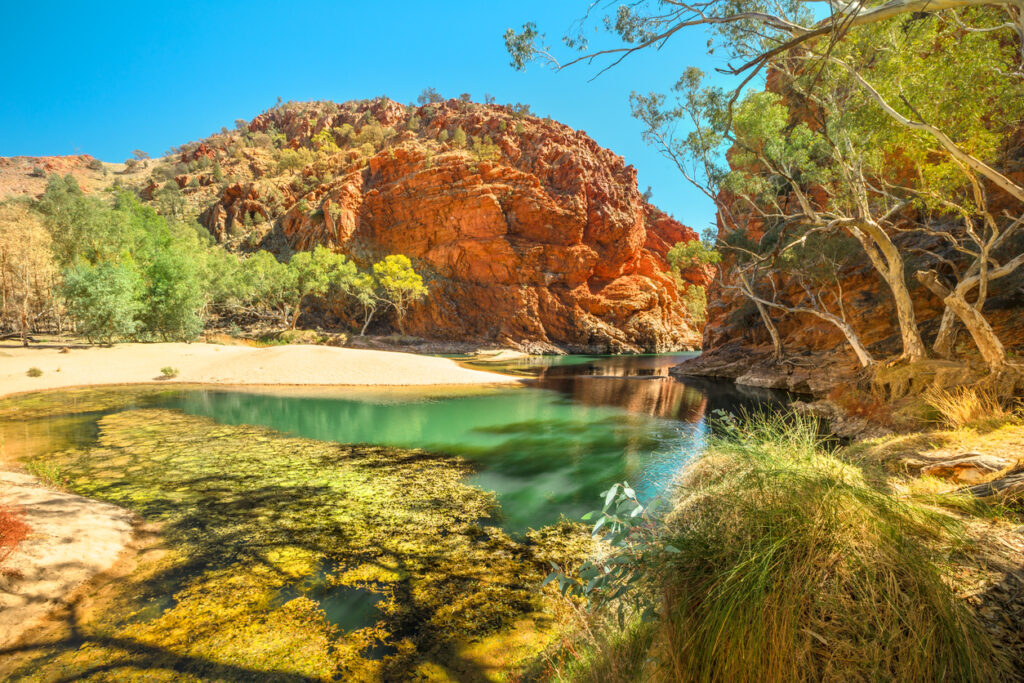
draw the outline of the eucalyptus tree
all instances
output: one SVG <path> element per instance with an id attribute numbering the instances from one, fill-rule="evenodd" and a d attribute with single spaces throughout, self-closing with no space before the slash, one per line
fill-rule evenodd
<path id="1" fill-rule="evenodd" d="M 732 263 L 737 288 L 755 302 L 780 354 L 780 343 L 767 308 L 825 315 L 851 339 L 844 316 L 825 310 L 822 297 L 802 287 L 803 301 L 782 301 L 776 281 L 760 282 L 780 260 L 806 248 L 808 235 L 843 232 L 853 237 L 891 292 L 903 344 L 903 357 L 914 360 L 925 355 L 907 284 L 906 249 L 898 245 L 904 231 L 931 232 L 960 255 L 956 261 L 940 249 L 908 254 L 923 268 L 917 278 L 945 300 L 946 310 L 936 347 L 948 346 L 954 316 L 964 323 L 993 370 L 1005 365 L 1005 356 L 981 312 L 988 280 L 1006 275 L 1020 265 L 1019 254 L 1006 253 L 1019 226 L 1024 189 L 999 167 L 1006 159 L 1005 141 L 1019 131 L 1024 101 L 1020 68 L 1024 29 L 1020 2 L 941 1 L 831 4 L 825 18 L 807 1 L 694 3 L 664 0 L 621 5 L 602 16 L 603 3 L 594 3 L 564 44 L 581 53 L 562 64 L 532 23 L 506 34 L 506 43 L 516 68 L 536 59 L 560 68 L 608 57 L 607 69 L 636 51 L 659 48 L 676 35 L 702 26 L 710 33 L 709 50 L 723 46 L 731 62 L 722 72 L 739 77 L 731 89 L 703 87 L 701 73 L 689 68 L 675 86 L 672 101 L 660 94 L 632 95 L 634 114 L 646 124 L 645 137 L 717 204 L 722 235 L 742 231 L 763 237 Z M 590 50 L 589 25 L 597 21 L 623 41 L 620 47 Z M 746 88 L 757 74 L 767 71 L 767 92 L 751 93 Z M 994 197 L 1003 209 L 1001 217 L 986 208 Z M 863 365 L 870 359 L 851 341 Z"/>

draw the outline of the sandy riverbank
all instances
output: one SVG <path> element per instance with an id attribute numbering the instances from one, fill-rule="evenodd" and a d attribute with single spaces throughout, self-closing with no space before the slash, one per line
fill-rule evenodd
<path id="1" fill-rule="evenodd" d="M 198 343 L 125 343 L 110 348 L 75 347 L 62 354 L 58 346 L 37 346 L 25 348 L 11 344 L 0 345 L 0 396 L 31 391 L 93 385 L 167 382 L 161 375 L 161 369 L 170 366 L 179 371 L 173 382 L 233 385 L 408 386 L 510 383 L 520 381 L 513 377 L 463 368 L 450 359 L 402 353 L 307 345 L 294 345 L 259 348 Z M 29 369 L 35 367 L 43 372 L 39 377 L 28 377 Z"/>
<path id="2" fill-rule="evenodd" d="M 0 472 L 0 502 L 19 507 L 30 528 L 29 536 L 1 566 L 14 574 L 0 571 L 0 647 L 8 647 L 83 583 L 112 566 L 132 538 L 132 513 L 117 506 L 42 487 L 33 476 L 11 472 Z"/>

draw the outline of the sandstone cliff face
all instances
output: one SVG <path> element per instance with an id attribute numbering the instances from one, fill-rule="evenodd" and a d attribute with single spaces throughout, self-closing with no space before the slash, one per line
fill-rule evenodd
<path id="1" fill-rule="evenodd" d="M 674 243 L 697 238 L 693 231 L 646 204 L 638 191 L 635 169 L 581 132 L 552 121 L 516 114 L 503 107 L 450 101 L 412 109 L 388 100 L 351 104 L 316 103 L 277 107 L 249 123 L 250 134 L 283 135 L 292 149 L 315 147 L 329 130 L 341 149 L 320 152 L 294 177 L 277 175 L 270 152 L 248 149 L 223 160 L 224 171 L 246 177 L 225 186 L 200 217 L 217 238 L 227 242 L 242 223 L 272 225 L 261 244 L 283 239 L 291 249 L 309 249 L 321 243 L 349 255 L 364 266 L 389 253 L 407 254 L 425 277 L 431 294 L 409 313 L 407 332 L 432 338 L 483 341 L 541 349 L 555 347 L 578 352 L 657 352 L 700 347 L 700 332 L 690 320 L 664 256 Z M 217 150 L 215 141 L 188 151 L 181 161 L 194 161 Z M 184 177 L 177 184 L 199 194 L 207 191 L 201 178 Z M 685 282 L 707 284 L 707 273 L 683 273 Z M 366 127 L 383 129 L 387 144 L 378 145 Z M 466 144 L 453 144 L 464 133 Z"/>
<path id="2" fill-rule="evenodd" d="M 680 372 L 738 378 L 741 383 L 819 393 L 854 380 L 860 367 L 842 333 L 835 326 L 813 315 L 788 313 L 775 309 L 770 312 L 782 340 L 786 362 L 777 364 L 771 360 L 771 339 L 754 304 L 737 291 L 729 276 L 729 252 L 724 253 L 723 274 L 708 287 L 708 315 L 703 334 L 703 357 L 680 368 Z M 862 252 L 859 257 L 836 273 L 842 285 L 842 306 L 852 326 L 878 360 L 900 354 L 901 346 L 897 317 L 890 290 Z M 899 214 L 892 237 L 903 258 L 916 318 L 925 344 L 930 348 L 935 338 L 944 309 L 943 302 L 912 277 L 916 269 L 935 267 L 936 259 L 923 256 L 928 252 L 963 269 L 964 257 L 943 240 L 920 230 L 924 217 L 910 207 Z M 1024 269 L 992 284 L 983 312 L 1010 353 L 1024 354 Z M 725 191 L 720 197 L 752 242 L 758 243 L 766 233 L 762 221 Z M 1008 158 L 1017 160 L 1006 164 L 1007 174 L 1019 182 L 1024 176 L 1024 133 L 1006 145 Z M 990 188 L 990 207 L 994 214 L 1010 211 L 1018 215 L 1022 207 L 1008 195 Z M 800 284 L 783 276 L 776 279 L 782 301 L 800 301 L 804 295 Z M 969 333 L 957 322 L 956 355 L 962 358 L 977 355 Z M 1019 235 L 1003 248 L 1010 254 L 1024 253 L 1024 235 Z M 821 207 L 827 205 L 827 194 L 819 188 L 807 188 L 808 196 Z M 768 76 L 768 89 L 790 97 L 775 73 Z M 814 122 L 806 110 L 790 102 L 795 116 L 805 122 Z M 777 197 L 780 207 L 799 206 L 795 195 Z M 914 176 L 900 177 L 897 184 L 914 185 Z M 728 231 L 719 219 L 719 238 L 725 237 Z M 838 310 L 838 304 L 832 301 L 832 310 Z"/>

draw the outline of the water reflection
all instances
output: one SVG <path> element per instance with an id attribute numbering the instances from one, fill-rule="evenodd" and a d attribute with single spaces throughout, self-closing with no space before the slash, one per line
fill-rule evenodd
<path id="1" fill-rule="evenodd" d="M 415 448 L 456 455 L 475 464 L 473 483 L 497 493 L 507 530 L 516 532 L 556 521 L 562 515 L 575 519 L 593 507 L 598 493 L 612 483 L 628 479 L 644 497 L 663 489 L 679 469 L 705 446 L 708 412 L 717 408 L 730 410 L 786 401 L 784 396 L 769 392 L 747 396 L 729 383 L 683 383 L 667 376 L 667 370 L 681 359 L 679 355 L 628 357 L 575 357 L 534 360 L 519 366 L 537 379 L 528 388 L 516 387 L 445 397 L 407 392 L 397 395 L 341 389 L 313 396 L 261 394 L 221 390 L 189 391 L 166 405 L 225 423 L 265 425 L 284 432 L 320 440 Z"/>

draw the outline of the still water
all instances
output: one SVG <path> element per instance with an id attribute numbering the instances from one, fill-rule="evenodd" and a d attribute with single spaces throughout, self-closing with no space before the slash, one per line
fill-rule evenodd
<path id="1" fill-rule="evenodd" d="M 534 358 L 494 365 L 475 365 L 534 378 L 528 386 L 467 391 L 450 396 L 427 391 L 336 389 L 325 392 L 244 392 L 229 390 L 188 390 L 165 400 L 161 406 L 212 418 L 220 423 L 262 425 L 293 435 L 328 441 L 423 449 L 453 455 L 474 463 L 473 484 L 496 493 L 502 509 L 502 526 L 513 533 L 555 522 L 563 515 L 574 520 L 597 506 L 599 492 L 618 481 L 629 481 L 643 498 L 653 496 L 670 482 L 675 472 L 704 448 L 711 412 L 784 405 L 789 397 L 778 392 L 737 388 L 728 382 L 680 381 L 668 376 L 668 369 L 693 354 L 596 357 L 578 356 Z"/>

